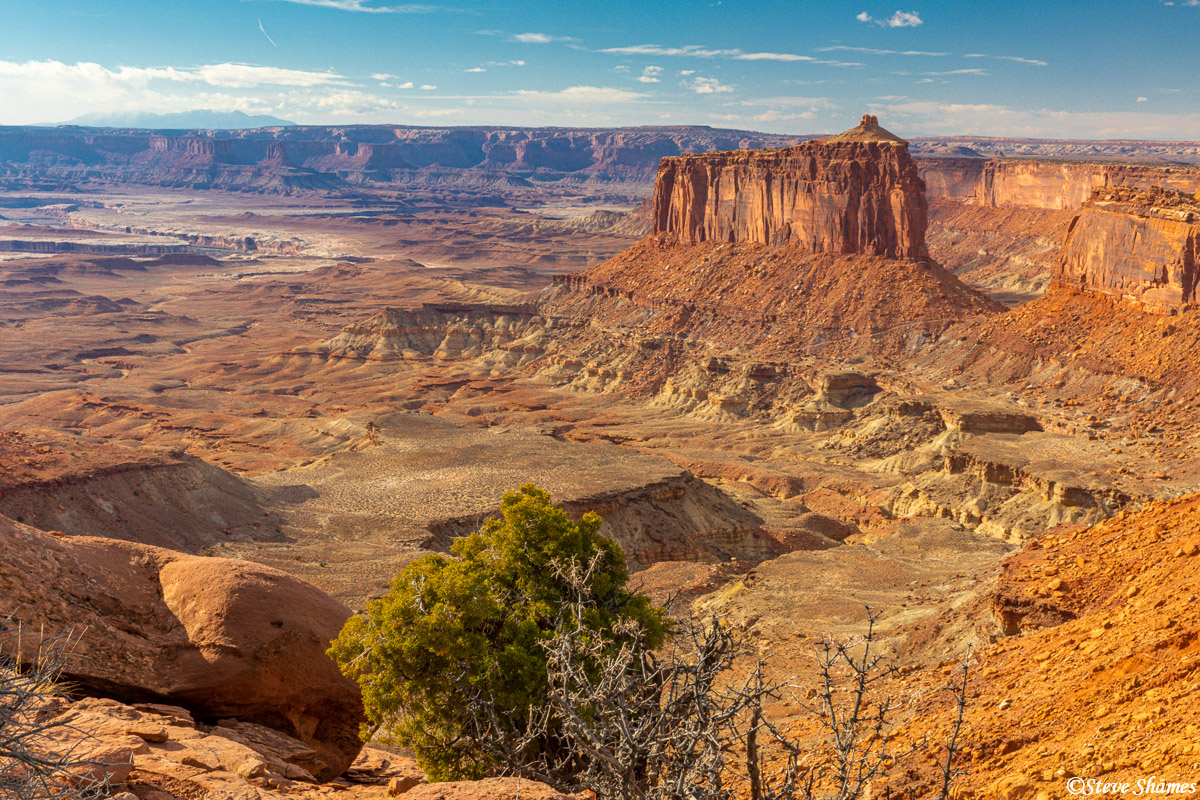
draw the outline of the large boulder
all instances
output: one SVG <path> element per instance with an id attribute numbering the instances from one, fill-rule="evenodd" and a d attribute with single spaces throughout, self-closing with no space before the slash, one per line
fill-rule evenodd
<path id="1" fill-rule="evenodd" d="M 315 587 L 278 570 L 236 560 L 191 556 L 160 548 L 109 539 L 48 534 L 0 516 L 0 620 L 7 616 L 23 625 L 22 642 L 29 647 L 43 637 L 70 635 L 76 639 L 66 675 L 84 688 L 123 700 L 168 702 L 188 708 L 200 719 L 237 718 L 273 728 L 303 741 L 317 753 L 312 772 L 320 781 L 339 775 L 351 764 L 361 748 L 358 729 L 364 717 L 358 685 L 344 677 L 324 651 L 350 615 L 350 610 Z"/>

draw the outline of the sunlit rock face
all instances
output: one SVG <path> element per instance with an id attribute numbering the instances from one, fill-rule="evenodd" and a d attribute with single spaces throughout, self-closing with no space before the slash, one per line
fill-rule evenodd
<path id="1" fill-rule="evenodd" d="M 746 244 L 797 245 L 813 253 L 878 255 L 896 258 L 925 258 L 926 212 L 923 184 L 905 142 L 880 127 L 875 117 L 865 116 L 859 126 L 842 134 L 777 150 L 731 151 L 665 158 L 660 165 L 654 196 L 654 232 L 675 235 L 681 244 L 720 242 Z"/>
<path id="2" fill-rule="evenodd" d="M 1197 252 L 1200 247 L 1200 204 L 1191 196 L 1170 190 L 1121 188 L 1097 191 L 1073 221 L 1055 269 L 1055 281 L 1058 285 L 1132 301 L 1150 311 L 1171 312 L 1195 301 Z"/>

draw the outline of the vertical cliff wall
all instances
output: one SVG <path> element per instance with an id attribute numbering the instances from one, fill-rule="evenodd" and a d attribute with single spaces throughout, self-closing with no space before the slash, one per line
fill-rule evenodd
<path id="1" fill-rule="evenodd" d="M 1137 188 L 1164 187 L 1192 193 L 1200 190 L 1200 168 L 1128 164 L 1110 164 L 1022 159 L 918 158 L 918 172 L 926 184 L 928 198 L 933 202 L 947 200 L 994 208 L 1031 208 L 1051 210 L 1079 209 L 1097 188 L 1133 187 Z"/>
<path id="2" fill-rule="evenodd" d="M 799 246 L 813 253 L 878 255 L 899 258 L 925 258 L 926 207 L 923 183 L 903 141 L 880 128 L 874 117 L 867 116 L 859 127 L 840 135 L 777 150 L 735 151 L 664 158 L 659 168 L 654 197 L 654 233 L 674 235 L 680 244 L 716 242 Z"/>
<path id="3" fill-rule="evenodd" d="M 1072 223 L 1055 269 L 1055 284 L 1133 301 L 1150 311 L 1174 311 L 1195 300 L 1197 254 L 1200 249 L 1200 202 L 1183 193 L 1158 189 L 1148 190 L 1120 188 L 1096 191 Z"/>

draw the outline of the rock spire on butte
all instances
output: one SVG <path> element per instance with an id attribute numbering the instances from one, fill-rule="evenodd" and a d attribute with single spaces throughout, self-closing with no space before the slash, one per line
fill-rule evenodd
<path id="1" fill-rule="evenodd" d="M 923 182 L 903 140 L 879 126 L 877 118 L 866 114 L 857 127 L 837 135 L 782 149 L 729 151 L 664 158 L 660 165 L 654 198 L 654 233 L 671 235 L 680 244 L 716 242 L 799 246 L 810 253 L 856 254 L 915 259 L 927 258 L 925 239 L 927 209 Z"/>

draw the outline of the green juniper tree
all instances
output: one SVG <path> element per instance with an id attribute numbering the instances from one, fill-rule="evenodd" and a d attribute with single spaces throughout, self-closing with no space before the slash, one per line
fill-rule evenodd
<path id="1" fill-rule="evenodd" d="M 487 745 L 481 728 L 510 723 L 514 730 L 526 729 L 532 718 L 545 713 L 548 645 L 568 631 L 600 644 L 598 653 L 614 652 L 633 639 L 649 649 L 662 645 L 669 628 L 662 609 L 626 588 L 628 572 L 621 547 L 600 533 L 601 518 L 591 511 L 574 523 L 543 489 L 528 484 L 502 498 L 501 516 L 487 521 L 479 532 L 456 540 L 450 549 L 455 557 L 431 554 L 412 563 L 394 580 L 388 594 L 351 619 L 329 650 L 344 672 L 361 683 L 370 732 L 414 749 L 422 768 L 435 780 L 477 778 L 498 770 L 496 749 Z M 526 745 L 526 752 L 508 754 L 512 761 L 543 761 L 563 746 L 553 719 L 538 724 L 544 735 Z M 479 697 L 486 697 L 496 714 L 485 723 L 476 717 Z"/>

